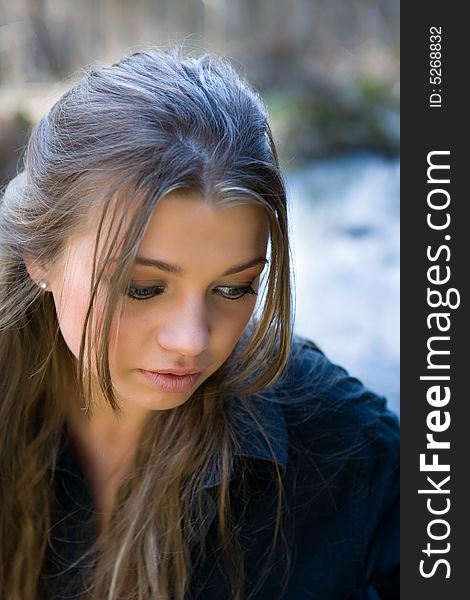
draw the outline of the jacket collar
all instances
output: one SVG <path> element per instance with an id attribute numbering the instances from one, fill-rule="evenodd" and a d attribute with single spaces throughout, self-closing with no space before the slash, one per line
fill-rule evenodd
<path id="1" fill-rule="evenodd" d="M 237 397 L 231 398 L 228 404 L 228 414 L 237 447 L 233 455 L 249 459 L 257 459 L 275 462 L 284 472 L 287 466 L 288 452 L 288 440 L 284 413 L 276 395 L 273 390 L 266 390 L 261 393 L 248 397 L 243 404 Z M 208 473 L 204 487 L 208 488 L 218 485 L 222 479 L 220 474 L 216 470 Z"/>

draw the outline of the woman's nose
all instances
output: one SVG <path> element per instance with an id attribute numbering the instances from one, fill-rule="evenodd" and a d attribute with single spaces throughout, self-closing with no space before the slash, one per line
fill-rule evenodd
<path id="1" fill-rule="evenodd" d="M 180 304 L 175 310 L 168 314 L 165 322 L 159 326 L 157 336 L 159 345 L 165 349 L 186 356 L 196 356 L 200 354 L 209 346 L 210 336 L 208 317 L 207 312 L 202 301 L 195 300 L 191 300 Z"/>

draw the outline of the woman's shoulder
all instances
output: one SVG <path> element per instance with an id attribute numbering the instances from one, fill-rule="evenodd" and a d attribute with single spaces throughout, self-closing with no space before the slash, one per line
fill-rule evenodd
<path id="1" fill-rule="evenodd" d="M 308 540 L 324 535 L 323 552 L 328 546 L 332 548 L 331 560 L 341 562 L 345 569 L 351 568 L 359 585 L 373 585 L 380 594 L 392 598 L 398 597 L 399 549 L 399 462 L 400 458 L 399 423 L 397 415 L 387 407 L 386 398 L 375 393 L 340 366 L 332 363 L 312 340 L 296 336 L 285 372 L 275 386 L 275 395 L 279 400 L 286 426 L 289 461 L 286 476 L 289 481 L 294 481 L 295 506 L 300 507 L 302 535 L 307 540 L 305 549 L 308 553 Z"/>
<path id="2" fill-rule="evenodd" d="M 399 458 L 399 423 L 397 415 L 388 409 L 386 399 L 369 389 L 358 379 L 330 360 L 312 340 L 296 335 L 292 347 L 287 364 L 280 378 L 270 387 L 248 398 L 249 402 L 233 402 L 231 409 L 231 417 L 236 436 L 240 443 L 239 454 L 249 457 L 273 460 L 288 471 L 299 470 L 307 477 L 314 479 L 321 473 L 344 473 L 354 471 L 353 478 L 360 472 L 367 476 L 376 471 L 376 465 L 380 461 L 379 471 L 396 471 Z"/>
<path id="3" fill-rule="evenodd" d="M 386 399 L 369 389 L 358 379 L 330 360 L 312 340 L 296 335 L 292 347 L 287 364 L 280 378 L 270 387 L 248 398 L 248 402 L 232 402 L 230 416 L 238 447 L 237 455 L 274 462 L 282 467 L 287 479 L 294 478 L 308 483 L 307 488 L 319 490 L 332 490 L 333 507 L 354 498 L 359 501 L 371 488 L 395 486 L 398 475 L 399 453 L 399 424 L 397 415 L 388 409 Z"/>
<path id="4" fill-rule="evenodd" d="M 330 360 L 312 340 L 296 335 L 285 371 L 272 387 L 255 397 L 250 408 L 256 408 L 255 417 L 267 435 L 259 435 L 257 428 L 251 427 L 250 450 L 257 449 L 250 456 L 269 459 L 269 450 L 274 461 L 283 467 L 283 478 L 289 514 L 295 516 L 295 542 L 299 555 L 307 558 L 300 561 L 301 579 L 326 586 L 323 573 L 334 568 L 342 575 L 337 584 L 347 586 L 342 591 L 344 598 L 360 586 L 375 585 L 377 590 L 385 590 L 389 597 L 397 597 L 399 550 L 399 418 L 388 409 L 386 399 L 370 390 L 358 379 Z"/>
<path id="5" fill-rule="evenodd" d="M 354 439 L 359 435 L 376 438 L 378 434 L 389 438 L 390 443 L 399 441 L 399 425 L 397 415 L 388 408 L 386 398 L 370 389 L 343 367 L 331 361 L 314 341 L 296 334 L 286 367 L 279 380 L 275 383 L 271 392 L 273 396 L 282 407 L 285 418 L 293 426 L 302 426 L 320 432 L 326 429 L 332 432 L 349 432 Z"/>
<path id="6" fill-rule="evenodd" d="M 277 416 L 284 421 L 286 453 L 289 458 L 288 468 L 303 479 L 316 483 L 315 487 L 333 490 L 331 497 L 334 503 L 342 504 L 341 498 L 360 501 L 374 489 L 382 488 L 383 492 L 397 488 L 400 447 L 399 421 L 397 415 L 387 407 L 386 398 L 374 392 L 340 366 L 331 361 L 314 341 L 297 335 L 294 340 L 288 362 L 282 375 L 264 399 L 276 403 L 281 414 Z"/>

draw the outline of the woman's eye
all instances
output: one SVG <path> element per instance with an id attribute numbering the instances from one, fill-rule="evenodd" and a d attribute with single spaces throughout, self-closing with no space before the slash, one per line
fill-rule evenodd
<path id="1" fill-rule="evenodd" d="M 242 286 L 230 287 L 232 286 L 217 287 L 215 293 L 216 293 L 224 298 L 231 300 L 237 300 L 242 298 L 249 294 L 253 295 L 257 295 L 257 291 L 256 293 L 250 284 L 249 286 Z"/>
<path id="2" fill-rule="evenodd" d="M 249 294 L 257 295 L 251 285 L 247 286 L 220 286 L 214 289 L 213 293 L 214 293 L 225 299 L 232 300 L 239 300 Z M 133 285 L 129 285 L 127 288 L 126 295 L 133 300 L 148 300 L 164 293 L 164 287 L 162 286 L 141 287 Z"/>
<path id="3" fill-rule="evenodd" d="M 129 285 L 126 292 L 127 296 L 135 300 L 147 300 L 152 298 L 163 293 L 163 286 L 141 287 Z"/>

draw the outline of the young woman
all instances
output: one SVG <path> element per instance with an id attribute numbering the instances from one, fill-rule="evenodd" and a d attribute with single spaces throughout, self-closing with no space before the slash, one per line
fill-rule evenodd
<path id="1" fill-rule="evenodd" d="M 292 335 L 290 272 L 286 194 L 264 106 L 259 96 L 222 60 L 214 57 L 186 58 L 179 52 L 142 51 L 110 67 L 91 72 L 59 100 L 34 128 L 26 151 L 23 170 L 6 188 L 0 206 L 0 591 L 7 600 L 64 599 L 293 599 L 398 598 L 398 425 L 383 400 L 326 358 L 313 342 Z"/>

